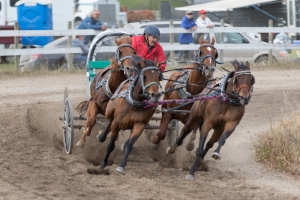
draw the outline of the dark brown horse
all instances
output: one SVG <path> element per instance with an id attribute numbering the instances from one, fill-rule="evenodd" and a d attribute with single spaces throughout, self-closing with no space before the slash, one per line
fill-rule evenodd
<path id="1" fill-rule="evenodd" d="M 115 149 L 115 142 L 118 137 L 119 131 L 122 130 L 132 129 L 132 132 L 128 140 L 122 145 L 122 149 L 125 150 L 125 155 L 120 165 L 116 170 L 125 175 L 125 166 L 129 155 L 135 142 L 139 137 L 155 112 L 156 107 L 152 107 L 144 108 L 145 105 L 143 101 L 146 100 L 152 102 L 158 102 L 161 95 L 161 87 L 160 82 L 162 79 L 162 75 L 158 68 L 154 66 L 153 62 L 149 60 L 145 60 L 145 68 L 139 70 L 139 75 L 120 85 L 120 87 L 108 103 L 105 115 L 109 121 L 107 128 L 99 135 L 97 136 L 98 142 L 104 142 L 108 133 L 111 131 L 110 143 L 108 144 L 106 156 L 102 162 L 100 169 L 104 169 L 106 165 L 110 154 Z"/>
<path id="2" fill-rule="evenodd" d="M 175 72 L 171 74 L 167 83 L 165 87 L 165 91 L 164 100 L 181 99 L 187 99 L 199 94 L 209 83 L 211 78 L 212 78 L 215 66 L 216 66 L 218 54 L 216 49 L 214 46 L 215 40 L 213 37 L 210 44 L 200 36 L 199 42 L 200 46 L 198 53 L 196 57 L 196 62 L 192 65 L 185 66 L 186 70 L 179 72 Z M 184 125 L 190 113 L 184 111 L 188 111 L 192 108 L 192 103 L 188 103 L 185 105 L 179 105 L 176 103 L 171 103 L 162 105 L 162 110 L 167 110 L 162 115 L 162 119 L 160 125 L 160 129 L 156 135 L 151 140 L 151 145 L 153 149 L 157 149 L 161 140 L 165 138 L 167 129 L 169 124 L 172 119 L 180 120 Z M 171 112 L 175 107 L 177 111 Z M 176 108 L 177 105 L 180 108 Z M 180 112 L 181 109 L 184 112 Z"/>
<path id="3" fill-rule="evenodd" d="M 245 112 L 245 106 L 249 103 L 255 81 L 255 79 L 250 70 L 250 66 L 247 61 L 245 65 L 235 60 L 231 63 L 235 67 L 235 71 L 229 73 L 223 82 L 219 87 L 211 90 L 207 89 L 202 92 L 206 95 L 214 96 L 216 97 L 209 100 L 203 100 L 195 102 L 192 107 L 190 115 L 185 125 L 182 130 L 180 135 L 176 140 L 174 146 L 168 149 L 168 153 L 174 153 L 176 148 L 182 144 L 184 139 L 193 129 L 197 124 L 202 123 L 200 134 L 200 139 L 199 146 L 196 152 L 195 162 L 190 170 L 190 174 L 185 178 L 193 180 L 194 178 L 194 174 L 197 163 L 200 157 L 203 160 L 208 150 L 213 147 L 214 143 L 218 141 L 218 146 L 212 155 L 213 159 L 219 160 L 221 159 L 220 152 L 221 147 L 225 144 L 226 139 L 231 135 L 241 120 Z M 208 134 L 211 129 L 215 129 L 213 133 L 204 150 L 204 145 Z"/>
<path id="4" fill-rule="evenodd" d="M 135 69 L 131 62 L 131 55 L 135 54 L 135 51 L 131 45 L 131 36 L 126 36 L 126 37 L 115 39 L 115 42 L 118 46 L 115 57 L 111 59 L 111 65 L 104 69 L 99 71 L 91 84 L 90 88 L 90 92 L 91 98 L 88 100 L 82 102 L 78 105 L 76 109 L 83 112 L 88 102 L 87 117 L 83 134 L 79 140 L 76 145 L 82 147 L 84 147 L 85 137 L 90 135 L 92 129 L 96 122 L 96 115 L 100 113 L 104 116 L 107 105 L 110 98 L 117 89 L 120 84 L 131 76 L 135 73 Z"/>

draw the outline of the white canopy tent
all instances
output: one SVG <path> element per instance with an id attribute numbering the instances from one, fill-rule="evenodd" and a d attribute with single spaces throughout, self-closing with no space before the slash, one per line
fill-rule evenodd
<path id="1" fill-rule="evenodd" d="M 245 7 L 253 5 L 261 4 L 263 3 L 278 2 L 278 0 L 238 0 L 240 1 L 234 0 L 220 0 L 218 1 L 200 4 L 190 5 L 191 6 L 178 7 L 174 9 L 176 10 L 180 10 L 187 11 L 185 10 L 199 11 L 202 9 L 204 9 L 208 11 L 222 11 L 231 10 L 237 8 Z"/>

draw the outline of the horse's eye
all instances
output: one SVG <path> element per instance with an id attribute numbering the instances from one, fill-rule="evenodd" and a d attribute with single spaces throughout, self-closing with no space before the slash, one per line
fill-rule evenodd
<path id="1" fill-rule="evenodd" d="M 146 76 L 144 74 L 143 78 L 144 76 L 144 80 L 146 80 Z"/>

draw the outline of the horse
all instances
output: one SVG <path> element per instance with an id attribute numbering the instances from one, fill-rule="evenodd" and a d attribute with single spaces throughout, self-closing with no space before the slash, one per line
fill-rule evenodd
<path id="1" fill-rule="evenodd" d="M 96 137 L 99 142 L 104 142 L 108 133 L 111 131 L 110 141 L 107 147 L 107 152 L 105 158 L 101 163 L 100 170 L 103 170 L 107 164 L 110 153 L 115 149 L 115 142 L 118 137 L 119 131 L 122 130 L 132 129 L 130 137 L 121 147 L 122 151 L 126 153 L 120 165 L 116 170 L 120 173 L 125 174 L 125 168 L 128 157 L 133 148 L 134 143 L 139 137 L 155 112 L 156 106 L 144 108 L 145 104 L 144 100 L 155 103 L 158 102 L 163 90 L 159 82 L 164 78 L 162 74 L 152 61 L 148 60 L 145 60 L 145 69 L 139 69 L 139 75 L 124 82 L 120 86 L 120 87 L 108 103 L 105 114 L 106 117 L 109 121 L 108 125 L 101 134 Z"/>
<path id="2" fill-rule="evenodd" d="M 210 148 L 218 141 L 218 146 L 212 155 L 213 159 L 219 160 L 221 159 L 220 152 L 221 147 L 225 144 L 226 139 L 232 134 L 244 115 L 245 111 L 245 107 L 250 101 L 253 90 L 253 86 L 255 82 L 255 77 L 251 74 L 249 62 L 241 63 L 235 60 L 230 63 L 235 67 L 235 71 L 230 72 L 219 86 L 218 88 L 214 87 L 215 88 L 207 89 L 202 92 L 203 94 L 215 97 L 207 100 L 201 100 L 194 103 L 191 109 L 191 112 L 187 121 L 181 132 L 180 136 L 176 140 L 174 146 L 167 149 L 168 153 L 174 153 L 177 147 L 183 144 L 184 138 L 192 131 L 194 126 L 200 122 L 201 124 L 200 139 L 199 146 L 196 152 L 196 157 L 193 165 L 190 170 L 189 176 L 188 174 L 186 178 L 192 180 L 194 179 L 194 174 L 199 158 L 204 159 L 204 157 Z M 215 129 L 210 139 L 206 145 L 204 150 L 204 145 L 208 134 L 211 129 Z"/>
<path id="3" fill-rule="evenodd" d="M 88 105 L 87 111 L 86 109 L 87 117 L 83 133 L 76 145 L 83 148 L 86 136 L 90 136 L 92 129 L 96 122 L 96 117 L 98 113 L 104 115 L 106 110 L 107 104 L 110 98 L 122 82 L 132 76 L 135 72 L 135 67 L 132 65 L 131 56 L 135 54 L 135 50 L 131 45 L 131 36 L 127 36 L 122 38 L 115 38 L 115 42 L 118 46 L 116 53 L 114 58 L 110 59 L 112 65 L 98 72 L 90 86 L 90 92 L 91 98 L 80 103 L 76 108 L 80 113 L 84 112 Z"/>
<path id="4" fill-rule="evenodd" d="M 215 42 L 215 38 L 213 37 L 210 43 L 206 40 L 200 37 L 199 42 L 200 46 L 197 54 L 195 63 L 184 67 L 185 71 L 176 72 L 172 73 L 169 78 L 165 88 L 164 100 L 181 99 L 187 99 L 199 94 L 205 87 L 211 83 L 210 79 L 212 78 L 214 71 L 217 62 L 218 54 L 217 49 L 213 46 Z M 180 120 L 184 125 L 189 115 L 188 111 L 192 108 L 192 103 L 187 103 L 179 105 L 175 103 L 163 104 L 162 107 L 163 112 L 159 130 L 155 136 L 151 138 L 150 146 L 154 149 L 158 149 L 161 140 L 163 140 L 166 136 L 166 132 L 169 124 L 172 119 Z M 177 109 L 174 111 L 172 110 Z"/>

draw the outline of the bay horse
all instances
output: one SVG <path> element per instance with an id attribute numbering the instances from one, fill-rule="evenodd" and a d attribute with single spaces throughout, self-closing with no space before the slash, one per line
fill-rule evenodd
<path id="1" fill-rule="evenodd" d="M 218 141 L 218 146 L 211 156 L 217 160 L 221 160 L 220 151 L 221 147 L 225 144 L 226 139 L 232 134 L 244 115 L 245 111 L 245 107 L 250 101 L 253 90 L 253 86 L 255 82 L 255 77 L 251 74 L 249 62 L 241 63 L 235 60 L 231 62 L 235 69 L 235 71 L 230 72 L 217 89 L 207 89 L 202 92 L 203 94 L 217 97 L 205 100 L 196 101 L 191 108 L 191 112 L 187 121 L 181 132 L 180 136 L 176 140 L 174 146 L 167 149 L 168 153 L 174 153 L 177 147 L 183 144 L 184 139 L 193 129 L 197 124 L 202 123 L 200 134 L 199 146 L 196 152 L 196 157 L 193 166 L 191 167 L 189 175 L 186 176 L 187 179 L 193 180 L 196 167 L 199 158 L 204 159 L 204 157 L 210 148 Z M 204 150 L 204 145 L 208 134 L 211 129 L 215 129 L 210 139 L 207 143 Z"/>
<path id="2" fill-rule="evenodd" d="M 91 98 L 82 102 L 75 108 L 81 112 L 82 114 L 85 110 L 88 103 L 87 114 L 87 118 L 85 123 L 85 127 L 82 135 L 76 145 L 83 148 L 86 136 L 90 136 L 92 129 L 96 122 L 96 117 L 98 113 L 104 115 L 106 110 L 107 104 L 110 98 L 117 89 L 120 84 L 125 80 L 132 76 L 135 72 L 135 67 L 132 65 L 131 56 L 135 54 L 135 50 L 131 45 L 132 41 L 130 35 L 122 38 L 115 38 L 115 43 L 118 45 L 115 56 L 114 58 L 110 59 L 112 65 L 98 72 L 90 86 L 90 94 Z"/>
<path id="3" fill-rule="evenodd" d="M 106 165 L 110 154 L 115 149 L 115 142 L 118 136 L 120 130 L 125 130 L 132 129 L 130 137 L 122 146 L 122 151 L 126 151 L 124 157 L 119 166 L 116 170 L 120 173 L 125 174 L 125 168 L 128 157 L 133 148 L 134 143 L 139 137 L 155 112 L 156 106 L 144 108 L 145 104 L 143 101 L 158 102 L 163 90 L 159 82 L 164 78 L 162 74 L 152 61 L 148 60 L 145 60 L 145 68 L 139 70 L 139 75 L 124 82 L 120 86 L 120 87 L 108 103 L 106 110 L 105 115 L 109 122 L 106 128 L 101 134 L 96 137 L 99 142 L 104 142 L 108 133 L 111 131 L 110 141 L 107 148 L 107 152 L 105 158 L 101 163 L 100 170 L 104 169 Z"/>
<path id="4" fill-rule="evenodd" d="M 187 70 L 172 73 L 169 78 L 165 88 L 164 100 L 181 99 L 187 99 L 199 94 L 206 86 L 210 84 L 216 65 L 217 61 L 218 55 L 217 49 L 213 46 L 215 42 L 215 38 L 213 36 L 210 44 L 206 39 L 205 41 L 201 36 L 199 40 L 200 47 L 196 57 L 196 62 L 192 65 L 190 65 L 183 67 Z M 171 120 L 175 119 L 181 121 L 184 125 L 189 115 L 189 112 L 185 112 L 190 110 L 192 106 L 192 103 L 188 103 L 179 105 L 175 103 L 163 104 L 162 109 L 167 111 L 162 113 L 162 119 L 160 124 L 160 128 L 156 135 L 152 137 L 150 145 L 154 149 L 158 149 L 160 141 L 166 137 L 166 132 L 169 124 Z M 171 112 L 175 107 L 177 111 Z M 180 112 L 181 109 L 183 112 Z"/>

